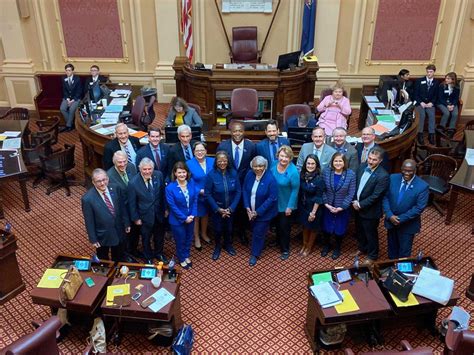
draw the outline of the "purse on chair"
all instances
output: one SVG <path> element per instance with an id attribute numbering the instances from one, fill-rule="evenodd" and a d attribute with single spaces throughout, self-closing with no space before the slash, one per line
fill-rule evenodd
<path id="1" fill-rule="evenodd" d="M 82 284 L 83 280 L 76 266 L 71 265 L 64 278 L 59 288 L 59 297 L 61 305 L 65 306 L 67 301 L 73 300 Z"/>
<path id="2" fill-rule="evenodd" d="M 402 302 L 406 302 L 414 284 L 410 279 L 398 270 L 390 269 L 389 273 L 386 279 L 383 283 L 384 287 L 386 288 Z"/>

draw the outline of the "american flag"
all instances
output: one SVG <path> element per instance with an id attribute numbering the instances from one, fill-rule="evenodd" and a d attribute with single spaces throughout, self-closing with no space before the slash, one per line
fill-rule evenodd
<path id="1" fill-rule="evenodd" d="M 193 55 L 193 46 L 191 13 L 192 7 L 192 0 L 181 0 L 182 4 L 181 15 L 181 31 L 183 38 L 183 43 L 186 51 L 186 55 L 191 62 Z"/>

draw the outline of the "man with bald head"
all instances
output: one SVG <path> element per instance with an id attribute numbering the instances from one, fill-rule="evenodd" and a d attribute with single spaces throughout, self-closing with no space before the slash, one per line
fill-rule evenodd
<path id="1" fill-rule="evenodd" d="M 117 151 L 121 150 L 127 155 L 127 159 L 130 164 L 135 164 L 136 158 L 136 153 L 140 148 L 140 143 L 138 138 L 129 135 L 128 127 L 124 123 L 120 123 L 116 125 L 115 132 L 115 138 L 105 144 L 104 148 L 103 159 L 103 166 L 105 170 L 107 170 L 114 166 L 113 159 L 113 154 Z"/>
<path id="2" fill-rule="evenodd" d="M 358 159 L 360 164 L 366 163 L 370 152 L 372 148 L 380 146 L 375 142 L 376 137 L 375 130 L 371 127 L 365 127 L 362 131 L 361 139 L 363 143 L 357 143 L 356 147 Z M 390 172 L 390 166 L 387 154 L 385 152 L 382 161 L 382 165 L 387 172 Z"/>
<path id="3" fill-rule="evenodd" d="M 387 229 L 388 239 L 388 257 L 391 259 L 396 259 L 404 257 L 409 257 L 412 253 L 412 247 L 414 235 L 420 232 L 421 226 L 421 214 L 426 207 L 428 202 L 429 190 L 429 185 L 416 175 L 416 161 L 408 159 L 403 162 L 400 173 L 390 175 L 390 185 L 389 190 L 385 196 L 383 202 L 383 207 L 385 215 L 385 219 L 384 224 Z"/>

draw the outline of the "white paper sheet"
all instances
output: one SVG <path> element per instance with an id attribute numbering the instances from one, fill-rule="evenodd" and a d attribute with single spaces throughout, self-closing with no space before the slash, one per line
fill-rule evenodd
<path id="1" fill-rule="evenodd" d="M 162 308 L 175 299 L 175 298 L 168 290 L 163 287 L 156 292 L 151 296 L 157 300 L 148 307 L 149 308 L 154 312 L 157 312 Z"/>
<path id="2" fill-rule="evenodd" d="M 423 267 L 414 285 L 412 292 L 417 295 L 421 296 L 441 304 L 446 305 L 450 299 L 454 286 L 454 281 L 446 277 L 440 275 L 439 271 L 431 269 L 432 268 Z"/>
<path id="3" fill-rule="evenodd" d="M 21 145 L 21 138 L 11 138 L 3 141 L 2 149 L 4 150 L 11 149 L 20 149 Z"/>
<path id="4" fill-rule="evenodd" d="M 474 149 L 472 148 L 466 148 L 466 153 L 465 158 L 469 166 L 474 166 Z"/>
<path id="5" fill-rule="evenodd" d="M 1 136 L 12 137 L 12 138 L 17 137 L 21 134 L 21 131 L 6 131 L 2 133 L 0 133 Z"/>

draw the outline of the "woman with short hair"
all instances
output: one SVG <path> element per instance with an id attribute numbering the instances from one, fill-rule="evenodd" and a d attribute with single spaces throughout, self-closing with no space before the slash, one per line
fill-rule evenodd
<path id="1" fill-rule="evenodd" d="M 203 127 L 203 122 L 201 118 L 195 109 L 189 106 L 187 102 L 183 99 L 179 97 L 174 97 L 171 101 L 169 110 L 168 115 L 165 122 L 165 127 L 179 127 L 180 125 L 185 124 L 191 127 Z"/>
<path id="2" fill-rule="evenodd" d="M 318 122 L 318 125 L 324 129 L 327 136 L 331 136 L 334 129 L 340 127 L 347 129 L 347 118 L 351 113 L 351 107 L 349 99 L 343 95 L 344 89 L 341 83 L 337 82 L 331 89 L 333 93 L 323 98 L 317 107 L 317 110 L 320 114 Z"/>

